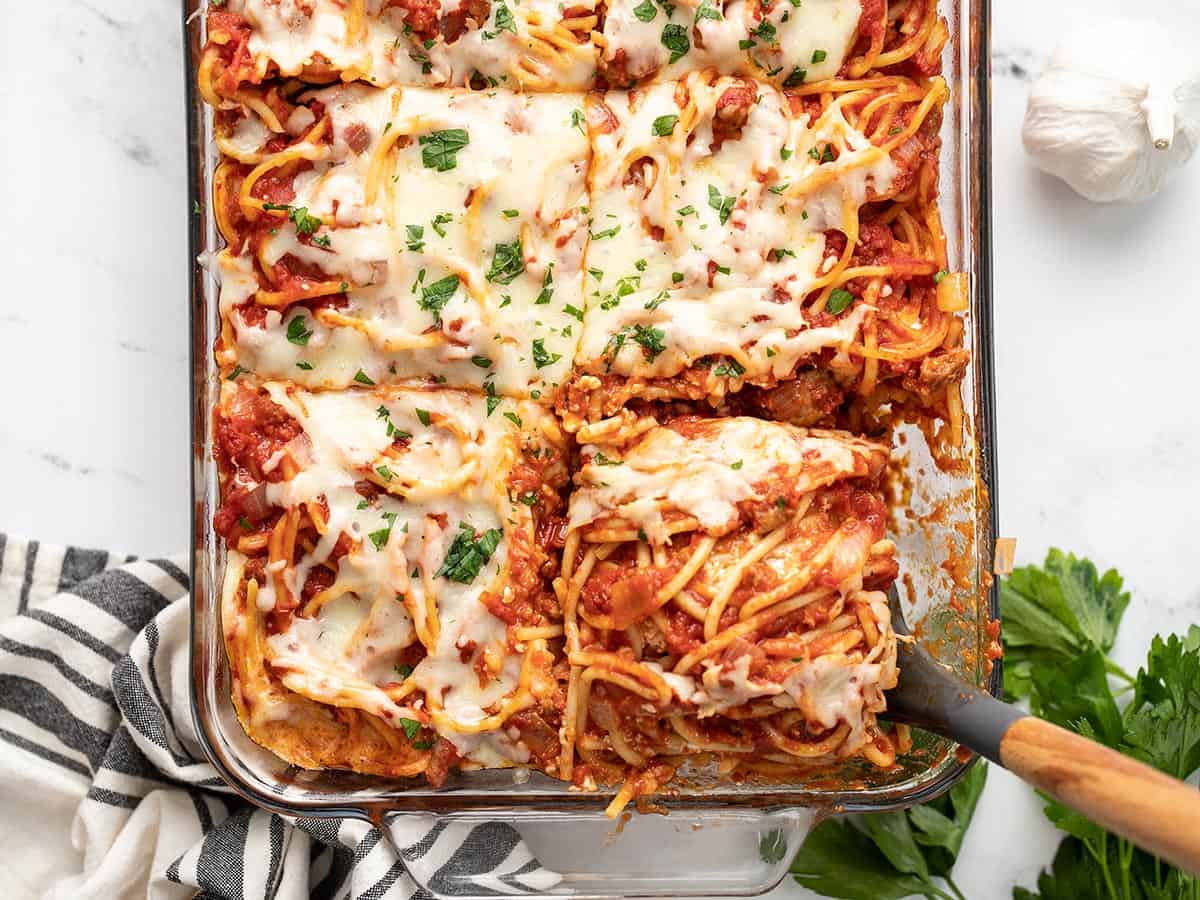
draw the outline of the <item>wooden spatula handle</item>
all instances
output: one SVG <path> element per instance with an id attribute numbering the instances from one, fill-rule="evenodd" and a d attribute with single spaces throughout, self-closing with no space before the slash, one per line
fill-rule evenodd
<path id="1" fill-rule="evenodd" d="M 1113 832 L 1187 871 L 1200 874 L 1200 791 L 1131 758 L 1035 717 L 1026 716 L 1012 723 L 1005 732 L 999 746 L 1001 763 L 1016 775 Z"/>

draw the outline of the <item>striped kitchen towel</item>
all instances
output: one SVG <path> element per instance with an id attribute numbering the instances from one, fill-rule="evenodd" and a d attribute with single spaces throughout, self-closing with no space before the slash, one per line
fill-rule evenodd
<path id="1" fill-rule="evenodd" d="M 409 874 L 445 894 L 473 885 L 472 893 L 539 893 L 554 886 L 558 877 L 537 865 L 511 827 L 500 822 L 471 826 L 428 819 L 409 820 L 391 829 L 391 841 L 366 822 L 352 819 L 290 819 L 252 807 L 231 793 L 205 758 L 193 730 L 188 691 L 188 579 L 184 558 L 142 560 L 96 551 L 52 546 L 0 534 L 0 845 L 6 848 L 5 899 L 38 896 L 76 900 L 136 898 L 393 898 L 428 897 Z"/>

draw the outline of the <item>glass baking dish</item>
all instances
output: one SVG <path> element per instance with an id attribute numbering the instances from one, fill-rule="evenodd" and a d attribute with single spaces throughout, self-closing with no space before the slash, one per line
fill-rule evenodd
<path id="1" fill-rule="evenodd" d="M 950 787 L 969 766 L 947 741 L 922 734 L 894 769 L 884 773 L 851 766 L 815 773 L 796 783 L 724 782 L 695 772 L 659 802 L 669 815 L 634 814 L 617 824 L 601 812 L 612 792 L 583 793 L 541 774 L 515 769 L 458 774 L 441 788 L 344 772 L 299 770 L 252 743 L 239 725 L 229 698 L 229 675 L 219 619 L 219 597 L 224 551 L 212 528 L 218 485 L 212 455 L 212 410 L 220 383 L 211 348 L 218 324 L 217 286 L 204 261 L 221 246 L 209 200 L 217 154 L 212 141 L 212 116 L 195 89 L 195 70 L 204 37 L 203 0 L 184 0 L 190 184 L 192 427 L 192 706 L 199 736 L 213 765 L 239 794 L 263 808 L 298 817 L 356 817 L 380 825 L 399 850 L 419 839 L 435 819 L 449 827 L 466 829 L 498 820 L 515 829 L 543 868 L 533 879 L 498 883 L 494 875 L 436 869 L 413 853 L 404 855 L 410 876 L 434 894 L 468 897 L 527 892 L 586 898 L 646 896 L 754 896 L 777 885 L 815 818 L 830 812 L 888 810 L 927 801 Z M 941 190 L 951 267 L 970 274 L 971 300 L 965 341 L 973 354 L 963 393 L 966 432 L 962 465 L 953 473 L 938 470 L 930 458 L 920 429 L 903 425 L 895 440 L 900 471 L 895 488 L 907 512 L 897 516 L 891 531 L 900 548 L 906 617 L 933 654 L 965 678 L 997 693 L 1001 673 L 986 660 L 987 624 L 998 616 L 997 593 L 990 572 L 996 520 L 995 444 L 992 361 L 989 118 L 990 72 L 989 0 L 940 0 L 953 32 L 944 63 L 953 95 L 946 108 Z"/>

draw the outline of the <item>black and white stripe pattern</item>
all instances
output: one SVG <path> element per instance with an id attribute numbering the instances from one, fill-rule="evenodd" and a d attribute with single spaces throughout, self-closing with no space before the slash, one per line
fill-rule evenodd
<path id="1" fill-rule="evenodd" d="M 40 792 L 64 792 L 79 797 L 71 839 L 83 853 L 82 871 L 57 871 L 42 888 L 49 896 L 107 900 L 116 896 L 375 900 L 461 894 L 531 894 L 553 889 L 559 877 L 538 865 L 511 826 L 404 818 L 389 824 L 391 841 L 365 821 L 350 819 L 290 819 L 249 806 L 229 791 L 204 756 L 194 734 L 188 696 L 188 578 L 181 560 L 139 560 L 98 551 L 56 547 L 0 534 L 0 782 L 28 795 L 0 798 L 0 818 L 7 803 L 36 809 Z"/>

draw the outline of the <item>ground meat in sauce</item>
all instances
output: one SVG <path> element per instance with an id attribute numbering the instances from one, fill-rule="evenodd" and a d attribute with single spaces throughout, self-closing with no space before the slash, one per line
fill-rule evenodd
<path id="1" fill-rule="evenodd" d="M 478 28 L 488 21 L 491 13 L 491 0 L 463 0 L 461 5 L 447 14 L 441 25 L 441 32 L 447 44 L 454 43 L 471 27 Z"/>
<path id="2" fill-rule="evenodd" d="M 713 140 L 711 146 L 712 152 L 717 152 L 726 140 L 737 140 L 741 138 L 743 129 L 748 122 L 749 114 L 758 98 L 757 86 L 749 80 L 738 80 L 735 84 L 724 91 L 719 98 L 715 108 L 712 126 Z"/>

